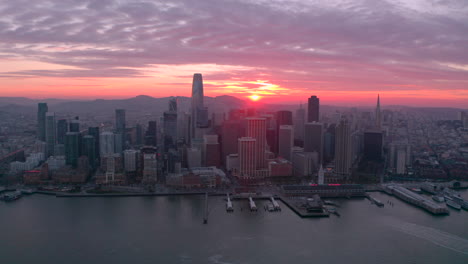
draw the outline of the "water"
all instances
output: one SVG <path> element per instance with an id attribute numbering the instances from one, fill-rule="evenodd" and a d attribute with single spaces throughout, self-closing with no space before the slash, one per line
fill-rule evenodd
<path id="1" fill-rule="evenodd" d="M 249 212 L 247 201 L 234 201 L 235 213 L 226 213 L 223 197 L 210 197 L 209 204 L 210 210 L 208 224 L 203 226 L 203 196 L 178 197 L 71 198 L 58 198 L 40 195 L 27 196 L 13 203 L 0 203 L 0 263 L 201 263 L 468 263 L 468 212 L 450 210 L 451 215 L 447 217 L 436 217 L 392 197 L 378 193 L 371 194 L 383 202 L 391 200 L 395 205 L 380 208 L 363 199 L 340 200 L 341 206 L 338 210 L 340 217 L 302 219 L 282 204 L 282 212 L 270 213 L 263 210 L 264 202 L 256 202 L 260 210 L 256 213 Z"/>

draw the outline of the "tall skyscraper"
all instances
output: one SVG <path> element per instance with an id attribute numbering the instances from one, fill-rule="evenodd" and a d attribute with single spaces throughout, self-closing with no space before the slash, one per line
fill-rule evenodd
<path id="1" fill-rule="evenodd" d="M 68 123 L 66 119 L 59 119 L 57 123 L 57 143 L 60 144 L 65 144 L 65 138 L 66 134 L 68 131 Z"/>
<path id="2" fill-rule="evenodd" d="M 308 100 L 308 116 L 307 120 L 309 123 L 312 122 L 319 122 L 319 98 L 316 96 L 311 96 Z"/>
<path id="3" fill-rule="evenodd" d="M 347 178 L 350 176 L 351 171 L 350 171 L 352 163 L 352 147 L 350 126 L 347 120 L 343 118 L 340 122 L 336 128 L 335 143 L 335 173 L 340 176 Z"/>
<path id="4" fill-rule="evenodd" d="M 383 135 L 381 131 L 368 131 L 364 133 L 363 143 L 363 147 L 364 157 L 367 160 L 379 161 L 382 159 L 383 147 Z"/>
<path id="5" fill-rule="evenodd" d="M 292 161 L 292 150 L 294 138 L 294 131 L 293 126 L 289 125 L 281 125 L 279 129 L 279 156 L 280 156 L 289 161 Z"/>
<path id="6" fill-rule="evenodd" d="M 241 132 L 241 128 L 240 121 L 234 120 L 228 120 L 222 123 L 221 136 L 222 158 L 222 162 L 224 163 L 225 162 L 228 155 L 238 153 L 238 139 L 242 136 Z"/>
<path id="7" fill-rule="evenodd" d="M 116 145 L 121 146 L 122 151 L 123 150 L 125 149 L 126 133 L 126 113 L 125 109 L 116 109 L 115 112 L 115 127 Z"/>
<path id="8" fill-rule="evenodd" d="M 148 124 L 148 126 L 145 137 L 145 145 L 152 146 L 156 146 L 157 144 L 157 125 L 156 121 L 149 121 Z"/>
<path id="9" fill-rule="evenodd" d="M 280 128 L 283 125 L 293 125 L 292 111 L 287 111 L 281 110 L 283 111 L 278 111 L 276 114 L 276 129 L 277 141 L 278 141 L 276 145 L 278 148 L 274 149 L 272 149 L 272 152 L 277 153 L 279 153 L 279 134 Z"/>
<path id="10" fill-rule="evenodd" d="M 97 160 L 96 166 L 97 165 L 99 165 L 100 161 L 100 131 L 99 127 L 89 127 L 88 130 L 88 135 L 90 135 L 94 137 L 95 147 L 95 156 Z"/>
<path id="11" fill-rule="evenodd" d="M 302 104 L 301 104 L 299 109 L 296 110 L 296 114 L 295 116 L 294 123 L 295 139 L 302 141 L 304 140 L 304 135 L 305 115 L 305 110 L 302 106 Z"/>
<path id="12" fill-rule="evenodd" d="M 241 178 L 247 178 L 254 177 L 256 169 L 257 163 L 256 157 L 257 158 L 256 151 L 257 153 L 256 144 L 256 139 L 249 137 L 243 137 L 238 140 L 239 147 L 238 145 L 239 153 L 239 173 Z"/>
<path id="13" fill-rule="evenodd" d="M 89 163 L 90 167 L 94 169 L 95 168 L 97 167 L 97 159 L 95 147 L 96 147 L 95 142 L 95 137 L 91 135 L 87 135 L 82 138 L 82 155 L 87 156 L 88 158 Z"/>
<path id="14" fill-rule="evenodd" d="M 381 117 L 380 100 L 380 96 L 378 95 L 376 108 L 375 111 L 375 126 L 377 129 L 381 129 Z"/>
<path id="15" fill-rule="evenodd" d="M 46 124 L 45 122 L 46 128 L 46 136 L 47 152 L 47 156 L 53 156 L 54 154 L 54 150 L 56 142 L 56 126 L 55 113 L 53 112 L 47 112 L 46 115 Z"/>
<path id="16" fill-rule="evenodd" d="M 221 154 L 220 152 L 220 148 L 218 140 L 218 135 L 204 135 L 203 154 L 203 160 L 202 164 L 207 167 L 213 166 L 218 167 L 220 167 L 221 163 L 220 158 Z"/>
<path id="17" fill-rule="evenodd" d="M 80 155 L 80 134 L 77 132 L 67 132 L 66 136 L 65 145 L 65 152 L 66 164 L 76 168 L 77 166 L 78 159 Z"/>
<path id="18" fill-rule="evenodd" d="M 251 117 L 247 119 L 247 137 L 250 137 L 256 140 L 255 147 L 256 158 L 256 163 L 257 169 L 261 169 L 266 168 L 266 118 L 259 118 Z"/>
<path id="19" fill-rule="evenodd" d="M 166 151 L 167 151 L 169 147 L 174 146 L 176 145 L 177 137 L 177 125 L 178 121 L 177 112 L 177 105 L 176 101 L 173 97 L 169 102 L 169 111 L 165 111 L 163 114 L 163 118 L 164 140 L 164 146 Z"/>
<path id="20" fill-rule="evenodd" d="M 193 77 L 192 89 L 191 106 L 191 134 L 193 138 L 196 133 L 195 130 L 199 127 L 206 127 L 208 122 L 208 112 L 204 105 L 204 100 L 203 81 L 201 73 L 195 73 Z"/>
<path id="21" fill-rule="evenodd" d="M 306 123 L 305 125 L 304 152 L 314 152 L 314 151 L 318 153 L 318 160 L 320 165 L 323 161 L 323 127 L 322 123 L 316 122 L 312 122 L 310 123 Z"/>
<path id="22" fill-rule="evenodd" d="M 75 117 L 75 119 L 71 120 L 69 124 L 69 132 L 80 132 L 80 122 L 78 117 Z"/>
<path id="23" fill-rule="evenodd" d="M 37 138 L 42 141 L 46 141 L 46 114 L 48 111 L 48 107 L 47 103 L 38 103 L 37 122 Z"/>
<path id="24" fill-rule="evenodd" d="M 110 132 L 104 132 L 100 134 L 100 154 L 101 158 L 113 155 L 115 152 L 115 138 L 114 133 Z"/>

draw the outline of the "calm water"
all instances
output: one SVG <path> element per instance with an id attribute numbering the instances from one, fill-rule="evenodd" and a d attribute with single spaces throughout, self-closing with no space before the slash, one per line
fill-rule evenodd
<path id="1" fill-rule="evenodd" d="M 340 217 L 301 219 L 283 205 L 283 212 L 271 213 L 260 210 L 256 213 L 248 212 L 246 201 L 234 201 L 236 212 L 227 214 L 224 209 L 223 197 L 210 197 L 210 212 L 208 225 L 202 225 L 204 197 L 145 197 L 123 198 L 60 198 L 38 195 L 29 196 L 12 203 L 0 203 L 0 263 L 304 263 L 468 263 L 468 211 L 457 212 L 452 210 L 449 217 L 436 217 L 384 194 L 374 193 L 375 197 L 383 201 L 392 200 L 395 206 L 376 207 L 366 200 L 340 200 Z M 462 194 L 467 199 L 467 191 Z M 261 202 L 258 208 L 264 208 Z"/>

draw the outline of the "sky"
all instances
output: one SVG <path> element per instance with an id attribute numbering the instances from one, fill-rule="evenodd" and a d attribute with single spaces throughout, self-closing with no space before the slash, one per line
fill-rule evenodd
<path id="1" fill-rule="evenodd" d="M 468 1 L 464 0 L 210 0 L 141 1 L 133 0 L 14 0 L 0 0 L 0 96 L 22 96 L 32 98 L 77 98 L 82 99 L 109 98 L 127 98 L 139 95 L 159 97 L 172 96 L 190 96 L 193 73 L 199 72 L 203 74 L 206 96 L 230 95 L 245 99 L 252 95 L 258 95 L 263 102 L 288 103 L 305 102 L 310 95 L 317 95 L 324 104 L 353 106 L 374 105 L 378 93 L 383 105 L 447 106 L 468 108 Z"/>

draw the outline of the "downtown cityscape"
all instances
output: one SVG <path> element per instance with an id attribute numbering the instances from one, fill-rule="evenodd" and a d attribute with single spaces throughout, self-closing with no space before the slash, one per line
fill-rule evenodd
<path id="1" fill-rule="evenodd" d="M 468 52 L 468 4 L 462 0 L 430 1 L 303 0 L 167 0 L 74 0 L 0 1 L 0 263 L 205 263 L 216 264 L 325 263 L 468 263 Z"/>

